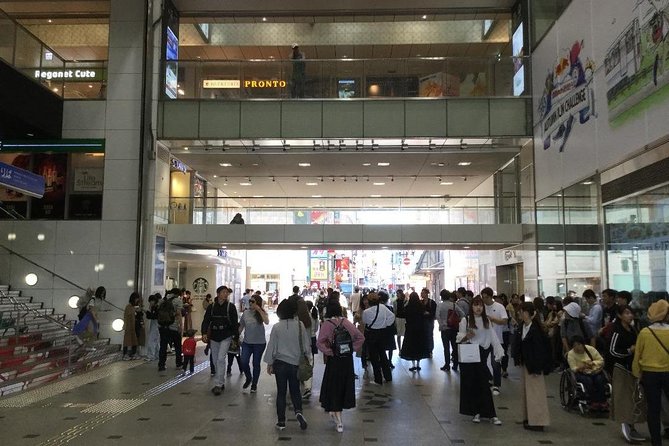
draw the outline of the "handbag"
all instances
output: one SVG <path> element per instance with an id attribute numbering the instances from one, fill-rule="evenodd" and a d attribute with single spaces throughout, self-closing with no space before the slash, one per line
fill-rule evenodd
<path id="1" fill-rule="evenodd" d="M 473 343 L 459 343 L 458 346 L 458 363 L 481 363 L 481 358 L 479 344 Z"/>
<path id="2" fill-rule="evenodd" d="M 240 341 L 238 337 L 232 337 L 231 341 L 229 345 L 227 353 L 236 355 L 240 353 Z"/>
<path id="3" fill-rule="evenodd" d="M 298 366 L 298 381 L 303 382 L 309 380 L 313 375 L 313 366 L 309 360 L 308 356 L 305 354 L 303 354 L 304 350 L 303 343 L 302 329 L 302 325 L 298 320 L 298 326 L 299 340 L 300 350 L 301 354 L 300 359 Z"/>

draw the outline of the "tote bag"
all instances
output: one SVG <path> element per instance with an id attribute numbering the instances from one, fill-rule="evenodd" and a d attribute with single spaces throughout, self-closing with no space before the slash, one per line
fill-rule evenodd
<path id="1" fill-rule="evenodd" d="M 480 363 L 481 359 L 479 345 L 475 343 L 462 343 L 458 345 L 458 363 Z"/>

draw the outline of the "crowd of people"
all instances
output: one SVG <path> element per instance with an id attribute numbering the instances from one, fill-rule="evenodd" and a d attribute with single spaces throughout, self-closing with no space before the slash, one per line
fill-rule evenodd
<path id="1" fill-rule="evenodd" d="M 471 416 L 474 424 L 488 419 L 493 425 L 502 425 L 495 408 L 495 396 L 500 395 L 510 362 L 522 368 L 520 392 L 524 429 L 541 431 L 550 424 L 544 376 L 553 372 L 570 373 L 585 390 L 590 412 L 607 412 L 621 427 L 621 433 L 629 443 L 645 440 L 635 426 L 647 421 L 652 446 L 660 445 L 662 436 L 669 436 L 669 423 L 661 418 L 662 405 L 669 410 L 669 304 L 662 294 L 644 312 L 629 292 L 605 289 L 599 298 L 588 288 L 580 298 L 574 296 L 537 298 L 527 302 L 524 296 L 495 294 L 491 288 L 483 288 L 478 295 L 463 288 L 441 291 L 439 304 L 430 297 L 430 290 L 396 290 L 392 297 L 386 290 L 355 290 L 347 299 L 331 287 L 312 297 L 295 285 L 292 295 L 278 303 L 276 310 L 279 322 L 273 325 L 268 341 L 264 333 L 270 317 L 261 293 L 247 290 L 237 306 L 231 302 L 232 289 L 222 286 L 202 303 L 205 311 L 200 329 L 213 378 L 212 394 L 221 395 L 235 358 L 245 378 L 242 389 L 254 394 L 262 375 L 261 361 L 276 381 L 277 429 L 285 429 L 288 393 L 300 428 L 308 428 L 301 401 L 311 398 L 315 357 L 320 351 L 325 365 L 319 397 L 320 406 L 329 413 L 337 432 L 344 432 L 343 410 L 355 407 L 355 359 L 359 360 L 370 385 L 393 385 L 393 351 L 410 363 L 409 372 L 419 374 L 422 360 L 433 357 L 435 324 L 440 332 L 444 355 L 443 372 L 460 374 L 460 414 Z M 185 290 L 172 289 L 163 297 L 153 294 L 145 311 L 137 292 L 131 295 L 123 317 L 126 324 L 123 353 L 126 360 L 137 357 L 137 346 L 146 345 L 146 358 L 158 361 L 158 369 L 164 371 L 169 344 L 174 346 L 176 366 L 192 374 L 196 337 L 188 315 L 193 303 Z"/>

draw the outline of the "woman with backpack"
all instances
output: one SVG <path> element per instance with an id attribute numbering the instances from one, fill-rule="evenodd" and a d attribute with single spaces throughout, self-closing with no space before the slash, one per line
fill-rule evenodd
<path id="1" fill-rule="evenodd" d="M 329 317 L 321 326 L 317 342 L 318 349 L 324 354 L 325 370 L 322 381 L 320 397 L 320 402 L 323 409 L 329 413 L 336 426 L 337 432 L 343 432 L 342 410 L 355 407 L 355 379 L 353 361 L 353 352 L 360 352 L 365 338 L 356 327 L 347 319 L 342 316 L 342 310 L 340 304 L 336 302 L 330 302 L 326 310 Z"/>

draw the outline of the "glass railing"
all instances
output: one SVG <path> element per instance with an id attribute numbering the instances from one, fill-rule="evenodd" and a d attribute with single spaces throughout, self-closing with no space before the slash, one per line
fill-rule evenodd
<path id="1" fill-rule="evenodd" d="M 0 9 L 0 58 L 23 74 L 64 99 L 103 99 L 106 95 L 106 61 L 66 61 L 22 26 L 14 21 Z"/>
<path id="2" fill-rule="evenodd" d="M 241 214 L 246 224 L 369 224 L 497 224 L 499 211 L 494 204 L 494 197 L 487 196 L 471 197 L 444 197 L 327 198 L 234 198 L 173 197 L 168 200 L 162 200 L 157 203 L 156 210 L 157 217 L 171 224 L 228 224 L 237 213 Z M 519 223 L 516 218 L 507 223 Z"/>
<path id="3" fill-rule="evenodd" d="M 444 57 L 437 58 L 353 59 L 284 60 L 270 59 L 257 60 L 197 61 L 186 60 L 163 62 L 163 72 L 171 72 L 164 90 L 164 98 L 228 100 L 250 99 L 329 98 L 349 99 L 362 98 L 464 97 L 474 97 L 513 96 L 513 79 L 518 67 L 529 66 L 527 58 L 503 57 Z"/>

